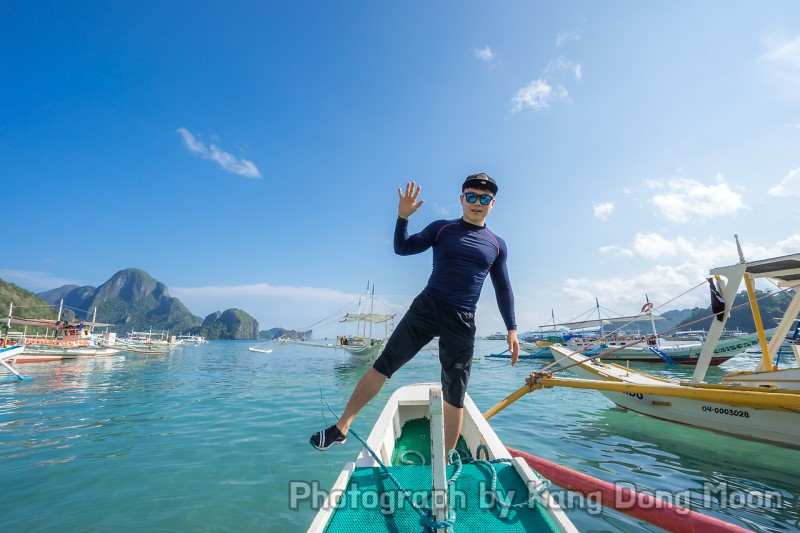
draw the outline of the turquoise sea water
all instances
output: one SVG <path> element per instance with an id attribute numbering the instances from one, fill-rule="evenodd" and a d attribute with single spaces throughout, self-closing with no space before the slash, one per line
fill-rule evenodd
<path id="1" fill-rule="evenodd" d="M 134 354 L 69 362 L 18 365 L 33 381 L 0 385 L 0 530 L 5 532 L 84 531 L 305 531 L 315 515 L 312 502 L 331 486 L 345 462 L 354 459 L 361 446 L 355 439 L 322 453 L 307 445 L 309 434 L 334 422 L 320 394 L 339 412 L 366 367 L 352 362 L 344 352 L 299 346 L 284 346 L 267 355 L 246 350 L 255 343 L 219 341 L 196 347 L 183 347 L 161 357 Z M 557 389 L 531 393 L 494 417 L 490 422 L 504 443 L 605 480 L 661 496 L 757 531 L 799 531 L 800 525 L 800 451 L 721 435 L 652 419 L 617 409 L 598 392 Z M 479 340 L 469 393 L 483 412 L 523 384 L 527 374 L 545 363 L 525 360 L 512 369 L 507 361 L 484 359 L 483 355 L 504 350 L 503 342 Z M 581 531 L 630 531 L 658 529 L 556 490 L 555 494 Z M 393 378 L 352 427 L 365 437 L 392 391 L 405 384 L 439 379 L 438 359 L 423 351 Z M 668 369 L 665 365 L 638 365 L 647 372 L 689 376 L 691 368 Z M 743 354 L 726 363 L 723 369 L 748 368 L 754 360 Z M 712 369 L 712 377 L 722 376 L 724 370 Z"/>

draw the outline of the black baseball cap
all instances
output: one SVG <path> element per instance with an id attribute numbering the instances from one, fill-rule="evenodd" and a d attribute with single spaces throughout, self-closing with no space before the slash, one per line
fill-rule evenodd
<path id="1" fill-rule="evenodd" d="M 484 173 L 476 173 L 468 176 L 462 186 L 462 191 L 467 188 L 470 187 L 489 190 L 496 195 L 498 191 L 498 187 L 494 179 Z"/>

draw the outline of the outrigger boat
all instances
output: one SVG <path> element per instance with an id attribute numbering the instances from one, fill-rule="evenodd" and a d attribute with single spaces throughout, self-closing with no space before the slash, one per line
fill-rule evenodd
<path id="1" fill-rule="evenodd" d="M 87 323 L 81 322 L 71 324 L 65 320 L 61 320 L 63 305 L 62 299 L 57 320 L 13 317 L 13 304 L 10 304 L 6 327 L 10 329 L 11 325 L 24 326 L 23 332 L 7 333 L 8 338 L 7 343 L 13 343 L 26 346 L 26 350 L 15 359 L 17 363 L 47 362 L 84 357 L 117 355 L 120 350 L 113 347 L 104 345 L 92 332 L 95 327 L 110 327 L 114 324 L 101 324 L 96 322 L 96 308 L 92 321 Z M 28 327 L 45 329 L 45 335 L 26 335 Z"/>
<path id="2" fill-rule="evenodd" d="M 439 531 L 491 531 L 545 531 L 578 532 L 547 490 L 549 483 L 530 468 L 523 460 L 512 457 L 468 395 L 465 399 L 462 432 L 456 452 L 448 454 L 452 464 L 448 466 L 444 446 L 443 409 L 441 387 L 437 382 L 404 386 L 392 394 L 355 461 L 346 463 L 322 507 L 309 528 L 308 532 L 369 531 L 419 531 L 424 527 Z M 382 502 L 381 506 L 369 505 L 369 501 Z"/>
<path id="3" fill-rule="evenodd" d="M 334 343 L 321 343 L 297 339 L 282 337 L 248 348 L 249 352 L 270 353 L 278 346 L 282 344 L 297 344 L 308 347 L 330 348 L 345 350 L 357 361 L 371 363 L 375 361 L 382 351 L 394 325 L 395 314 L 382 314 L 374 313 L 374 285 L 363 296 L 369 297 L 369 313 L 361 312 L 361 296 L 358 302 L 358 310 L 354 313 L 345 313 L 336 320 L 341 323 L 355 323 L 355 335 L 338 335 Z M 384 324 L 384 337 L 373 337 L 373 328 L 374 324 Z M 301 331 L 310 330 L 310 327 L 300 329 Z M 330 318 L 325 318 L 316 323 L 323 322 Z"/>
<path id="4" fill-rule="evenodd" d="M 560 340 L 551 336 L 549 340 L 554 340 L 570 349 L 591 356 L 600 355 L 605 362 L 629 361 L 633 362 L 695 365 L 699 359 L 703 341 L 698 339 L 685 340 L 676 340 L 666 339 L 658 333 L 655 321 L 664 319 L 653 314 L 654 306 L 649 301 L 644 304 L 639 315 L 615 317 L 602 315 L 600 304 L 596 301 L 597 318 L 561 323 L 547 324 L 550 328 L 560 327 L 569 329 L 563 333 Z M 756 335 L 751 335 L 719 340 L 709 364 L 713 366 L 718 366 L 758 342 Z M 650 322 L 652 333 L 635 335 L 622 333 L 618 330 L 610 334 L 604 334 L 605 325 L 622 324 L 621 328 L 640 321 Z M 530 358 L 543 359 L 552 357 L 552 352 L 547 347 L 555 342 L 539 342 L 535 345 L 539 349 L 530 351 Z"/>
<path id="5" fill-rule="evenodd" d="M 653 417 L 752 439 L 767 441 L 791 447 L 800 447 L 800 345 L 792 346 L 794 360 L 788 368 L 778 368 L 773 357 L 778 351 L 800 310 L 800 254 L 791 255 L 750 262 L 745 261 L 737 239 L 737 245 L 741 261 L 734 265 L 712 269 L 711 274 L 718 282 L 724 304 L 710 328 L 691 381 L 667 380 L 615 364 L 607 364 L 577 353 L 561 345 L 553 345 L 551 349 L 559 366 L 572 370 L 580 379 L 555 378 L 545 373 L 533 373 L 527 384 L 495 407 L 501 408 L 534 389 L 562 386 L 598 390 L 618 406 Z M 753 371 L 731 371 L 718 383 L 708 383 L 704 380 L 716 347 L 730 313 L 734 298 L 742 280 L 746 288 L 762 352 L 762 359 Z M 782 290 L 794 290 L 794 294 L 769 343 L 762 323 L 754 288 L 755 279 L 775 279 Z"/>

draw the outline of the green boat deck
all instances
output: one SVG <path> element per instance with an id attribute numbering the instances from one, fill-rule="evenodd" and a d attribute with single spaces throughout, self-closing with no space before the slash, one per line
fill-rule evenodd
<path id="1" fill-rule="evenodd" d="M 379 467 L 356 468 L 325 531 L 332 533 L 351 533 L 355 531 L 386 532 L 422 531 L 418 514 L 404 498 L 387 474 Z M 456 518 L 452 531 L 556 531 L 555 527 L 538 503 L 518 509 L 505 509 L 495 503 L 490 491 L 492 478 L 491 470 L 485 465 L 470 463 L 464 465 L 457 481 L 449 486 L 449 501 Z M 410 491 L 412 501 L 420 508 L 430 508 L 431 482 L 429 423 L 426 418 L 406 422 L 392 458 L 393 465 L 387 468 L 405 490 Z M 530 497 L 527 487 L 512 464 L 498 463 L 493 465 L 497 472 L 497 498 L 510 505 L 527 501 Z M 425 456 L 425 465 L 402 465 L 400 457 L 406 450 L 414 450 Z M 447 467 L 448 480 L 454 474 L 456 467 L 451 465 Z M 462 437 L 457 448 L 467 450 Z M 407 456 L 407 460 L 419 462 L 419 457 Z"/>

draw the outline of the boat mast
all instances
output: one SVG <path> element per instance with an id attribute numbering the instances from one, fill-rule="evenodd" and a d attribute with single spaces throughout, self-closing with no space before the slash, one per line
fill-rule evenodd
<path id="1" fill-rule="evenodd" d="M 356 337 L 362 337 L 361 332 L 361 320 L 362 298 L 363 295 L 359 297 L 356 321 Z M 369 291 L 369 280 L 367 286 L 367 295 Z"/>
<path id="2" fill-rule="evenodd" d="M 369 337 L 371 340 L 372 336 L 373 315 L 374 307 L 374 283 L 372 286 L 371 298 L 370 311 L 369 324 L 370 322 L 369 333 Z M 366 322 L 365 324 L 365 334 L 366 332 Z"/>
<path id="3" fill-rule="evenodd" d="M 58 314 L 57 321 L 60 321 L 61 319 L 63 307 L 63 299 L 61 299 L 60 302 Z"/>
<path id="4" fill-rule="evenodd" d="M 759 342 L 762 352 L 762 361 L 763 371 L 772 371 L 772 361 L 764 331 L 763 323 L 756 298 L 753 281 L 751 275 L 745 271 L 743 276 L 754 321 Z M 734 235 L 741 265 L 746 263 L 741 246 L 737 235 Z"/>
<path id="5" fill-rule="evenodd" d="M 600 338 L 603 339 L 604 337 L 604 330 L 602 317 L 600 312 L 599 301 L 597 297 L 596 298 L 596 306 L 598 317 L 600 328 Z"/>
<path id="6" fill-rule="evenodd" d="M 3 346 L 6 346 L 8 343 L 8 335 L 10 328 L 11 323 L 10 323 L 13 310 L 13 302 L 9 302 L 9 311 L 4 333 Z"/>

